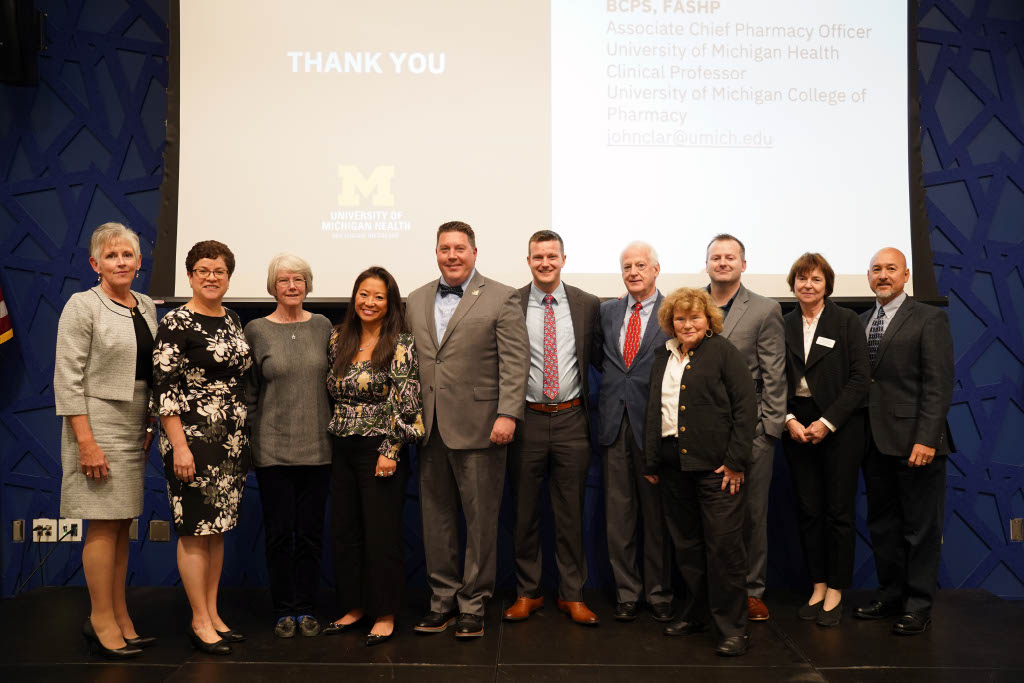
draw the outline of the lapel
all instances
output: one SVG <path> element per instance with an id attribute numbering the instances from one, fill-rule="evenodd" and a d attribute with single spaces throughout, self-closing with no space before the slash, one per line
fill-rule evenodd
<path id="1" fill-rule="evenodd" d="M 520 301 L 524 317 L 525 318 L 527 314 L 529 298 L 532 290 L 532 284 L 527 284 L 526 286 L 519 289 Z"/>
<path id="2" fill-rule="evenodd" d="M 626 372 L 623 350 L 618 340 L 620 331 L 625 315 L 627 304 L 628 294 L 616 300 L 606 323 L 604 331 L 606 348 L 609 343 L 615 348 L 614 354 L 609 354 L 610 357 L 615 360 L 619 368 L 622 372 Z"/>
<path id="3" fill-rule="evenodd" d="M 890 342 L 904 324 L 913 314 L 913 300 L 908 296 L 900 306 L 892 321 L 888 325 L 885 333 L 881 339 L 875 361 L 874 367 L 878 366 L 885 351 Z"/>
<path id="4" fill-rule="evenodd" d="M 440 277 L 433 284 L 429 291 L 427 306 L 427 325 L 431 341 L 432 339 L 435 351 L 439 346 L 439 342 L 436 336 L 435 307 L 436 292 L 440 282 Z"/>
<path id="5" fill-rule="evenodd" d="M 819 338 L 823 336 L 838 343 L 837 335 L 838 327 L 836 323 L 836 306 L 826 299 L 825 307 L 819 319 L 805 365 L 805 370 L 809 369 L 824 357 L 832 349 L 817 343 Z M 802 335 L 801 337 L 801 351 L 802 349 Z"/>
<path id="6" fill-rule="evenodd" d="M 748 290 L 741 284 L 736 294 L 728 315 L 725 321 L 722 336 L 729 338 L 748 306 L 750 298 Z"/>
<path id="7" fill-rule="evenodd" d="M 802 316 L 798 304 L 796 309 L 785 318 L 785 338 L 788 351 L 794 356 L 794 360 L 799 363 L 798 367 L 804 367 L 804 355 L 802 329 Z"/>
<path id="8" fill-rule="evenodd" d="M 438 346 L 438 351 L 450 339 L 453 330 L 477 302 L 480 297 L 481 291 L 485 284 L 483 276 L 477 271 L 474 276 L 464 289 L 464 293 L 447 326 L 445 332 L 444 337 L 440 342 Z"/>
<path id="9" fill-rule="evenodd" d="M 563 285 L 569 307 L 575 342 L 579 367 L 584 369 L 583 360 L 584 328 L 584 308 L 578 296 L 578 291 L 563 283 Z M 586 371 L 581 369 L 581 373 Z"/>
<path id="10" fill-rule="evenodd" d="M 646 351 L 650 346 L 660 329 L 657 319 L 659 309 L 664 296 L 658 291 L 657 297 L 653 306 L 647 322 L 647 326 L 636 356 L 634 359 L 634 366 L 638 358 L 644 355 Z"/>

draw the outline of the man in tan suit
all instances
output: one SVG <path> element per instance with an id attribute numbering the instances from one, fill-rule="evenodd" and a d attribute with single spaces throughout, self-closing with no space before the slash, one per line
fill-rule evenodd
<path id="1" fill-rule="evenodd" d="M 418 458 L 420 494 L 426 565 L 431 593 L 430 611 L 414 628 L 425 633 L 441 632 L 457 617 L 456 638 L 482 637 L 484 608 L 494 591 L 498 516 L 504 483 L 507 448 L 513 437 L 517 420 L 523 420 L 529 360 L 529 341 L 517 290 L 484 277 L 474 269 L 477 255 L 474 231 L 467 223 L 452 221 L 438 227 L 436 255 L 441 277 L 412 292 L 407 299 L 407 319 L 419 352 L 425 436 Z M 465 515 L 467 540 L 463 576 L 458 573 L 458 507 L 460 500 Z"/>

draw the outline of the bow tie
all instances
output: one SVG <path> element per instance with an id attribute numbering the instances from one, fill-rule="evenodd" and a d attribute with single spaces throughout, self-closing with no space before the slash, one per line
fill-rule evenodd
<path id="1" fill-rule="evenodd" d="M 439 291 L 442 297 L 443 298 L 450 294 L 453 294 L 460 298 L 463 296 L 463 290 L 460 285 L 454 286 L 450 286 L 442 282 L 439 285 Z"/>

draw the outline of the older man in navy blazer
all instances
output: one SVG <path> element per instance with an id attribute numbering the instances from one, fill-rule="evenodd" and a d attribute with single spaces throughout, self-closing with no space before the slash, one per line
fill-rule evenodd
<path id="1" fill-rule="evenodd" d="M 857 618 L 872 619 L 900 616 L 891 629 L 897 635 L 916 635 L 930 628 L 941 547 L 944 510 L 946 457 L 953 448 L 946 419 L 952 396 L 954 376 L 953 341 L 946 313 L 914 300 L 903 291 L 910 274 L 904 254 L 895 248 L 884 248 L 875 254 L 868 268 L 868 282 L 876 297 L 876 305 L 860 317 L 867 337 L 871 376 L 868 406 L 870 431 L 863 469 L 868 501 L 868 527 L 871 533 L 879 585 L 877 599 L 854 610 Z"/>
<path id="2" fill-rule="evenodd" d="M 645 461 L 642 441 L 648 397 L 648 386 L 655 349 L 669 339 L 657 323 L 657 312 L 663 296 L 655 286 L 660 267 L 656 252 L 648 243 L 634 242 L 626 247 L 620 257 L 621 272 L 628 293 L 624 297 L 602 303 L 600 311 L 602 342 L 602 380 L 599 402 L 600 427 L 599 440 L 603 452 L 608 546 L 616 587 L 617 604 L 615 619 L 629 622 L 636 618 L 641 597 L 648 602 L 658 622 L 672 619 L 671 558 L 661 500 L 656 486 L 644 478 Z M 638 525 L 643 519 L 643 575 L 637 563 Z"/>

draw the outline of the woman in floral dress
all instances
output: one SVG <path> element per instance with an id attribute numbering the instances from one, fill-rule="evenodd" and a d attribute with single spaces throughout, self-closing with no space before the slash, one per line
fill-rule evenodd
<path id="1" fill-rule="evenodd" d="M 245 378 L 253 360 L 237 314 L 221 305 L 235 264 L 232 252 L 220 242 L 204 241 L 193 245 L 186 258 L 186 267 L 193 296 L 186 304 L 168 313 L 160 323 L 154 347 L 154 398 L 163 428 L 158 445 L 164 460 L 168 494 L 178 540 L 177 557 L 179 571 L 193 614 L 189 636 L 197 648 L 211 654 L 230 654 L 229 642 L 239 642 L 245 638 L 227 626 L 217 612 L 217 595 L 224 554 L 223 534 L 237 524 L 244 482 L 249 465 L 249 445 L 246 421 Z"/>
<path id="2" fill-rule="evenodd" d="M 343 632 L 372 615 L 374 620 L 365 645 L 380 645 L 392 636 L 404 580 L 402 534 L 402 511 L 409 466 L 402 453 L 405 445 L 424 436 L 418 363 L 411 334 L 407 333 L 398 285 L 387 270 L 372 266 L 357 277 L 345 318 L 332 332 L 329 344 L 327 386 L 334 404 L 328 431 L 332 436 L 332 459 L 331 480 L 333 548 L 339 618 L 322 630 L 325 636 Z"/>

